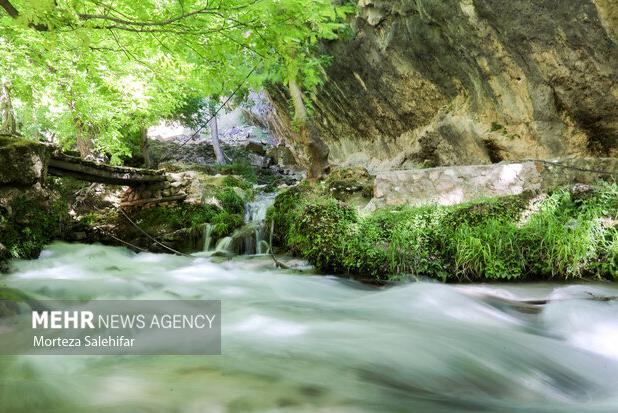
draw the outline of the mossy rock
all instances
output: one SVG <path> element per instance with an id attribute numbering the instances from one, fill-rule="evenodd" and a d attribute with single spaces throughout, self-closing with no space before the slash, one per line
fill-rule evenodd
<path id="1" fill-rule="evenodd" d="M 268 222 L 274 221 L 273 244 L 286 248 L 288 244 L 288 238 L 291 226 L 296 220 L 299 214 L 299 210 L 304 204 L 321 196 L 320 190 L 315 186 L 305 181 L 293 187 L 284 190 L 277 195 L 273 204 L 267 212 L 266 218 Z"/>
<path id="2" fill-rule="evenodd" d="M 369 174 L 367 170 L 361 167 L 350 167 L 348 168 L 338 168 L 329 173 L 325 181 L 327 191 L 337 200 L 350 202 L 351 198 L 356 197 L 368 200 L 372 198 L 373 194 L 373 189 L 375 177 Z"/>
<path id="3" fill-rule="evenodd" d="M 350 239 L 351 226 L 358 221 L 356 210 L 350 206 L 333 199 L 322 199 L 314 203 L 310 203 L 301 208 L 298 215 L 291 226 L 288 242 L 291 252 L 307 259 L 320 271 L 325 272 L 344 273 L 346 269 L 344 264 L 347 247 Z"/>
<path id="4" fill-rule="evenodd" d="M 31 189 L 26 190 L 16 189 L 0 190 L 0 203 L 3 207 L 0 216 L 0 238 L 12 258 L 23 258 L 28 259 L 37 257 L 44 246 L 61 235 L 63 229 L 69 220 L 68 213 L 68 206 L 66 200 L 58 194 L 52 191 Z"/>
<path id="5" fill-rule="evenodd" d="M 0 170 L 0 185 L 28 186 L 33 185 L 38 182 L 42 182 L 46 174 L 48 151 L 47 147 L 39 143 L 21 138 L 5 137 L 0 137 Z"/>
<path id="6" fill-rule="evenodd" d="M 490 219 L 503 220 L 513 222 L 517 221 L 523 211 L 527 208 L 530 196 L 526 194 L 509 196 L 474 201 L 448 208 L 448 215 L 445 219 L 444 224 L 454 226 L 464 222 L 471 225 L 478 225 Z"/>

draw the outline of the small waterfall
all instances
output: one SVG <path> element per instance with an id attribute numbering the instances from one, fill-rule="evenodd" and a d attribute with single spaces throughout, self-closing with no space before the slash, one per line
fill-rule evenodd
<path id="1" fill-rule="evenodd" d="M 212 242 L 212 231 L 214 227 L 215 226 L 209 223 L 205 223 L 203 227 L 203 240 L 204 238 L 203 247 L 203 251 L 210 251 L 211 246 Z"/>
<path id="2" fill-rule="evenodd" d="M 227 237 L 220 239 L 217 243 L 215 249 L 212 255 L 222 256 L 226 256 L 232 254 L 231 248 L 233 241 L 233 237 Z"/>
<path id="3" fill-rule="evenodd" d="M 273 203 L 276 197 L 276 193 L 262 193 L 257 195 L 255 200 L 247 204 L 245 208 L 245 231 L 243 231 L 244 245 L 244 254 L 248 255 L 255 254 L 265 254 L 269 253 L 270 247 L 269 243 L 266 237 L 268 236 L 268 227 L 265 222 L 267 210 Z"/>
<path id="4" fill-rule="evenodd" d="M 235 231 L 231 236 L 225 237 L 216 241 L 213 237 L 212 233 L 214 229 L 214 225 L 208 223 L 203 225 L 203 251 L 213 256 L 227 256 L 236 254 L 243 255 L 268 254 L 270 251 L 270 246 L 269 237 L 272 230 L 271 226 L 266 224 L 266 214 L 268 209 L 274 202 L 276 194 L 272 193 L 261 193 L 256 196 L 255 200 L 246 204 L 244 219 L 245 225 L 241 228 Z"/>

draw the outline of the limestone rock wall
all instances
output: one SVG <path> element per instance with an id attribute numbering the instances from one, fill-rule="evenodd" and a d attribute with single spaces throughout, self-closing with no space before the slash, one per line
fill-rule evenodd
<path id="1" fill-rule="evenodd" d="M 359 16 L 354 21 L 355 32 L 350 38 L 325 44 L 324 51 L 335 58 L 327 71 L 328 79 L 314 100 L 316 121 L 323 139 L 330 149 L 330 162 L 337 164 L 361 164 L 374 171 L 409 167 L 466 164 L 485 164 L 527 158 L 548 158 L 569 155 L 607 157 L 618 157 L 618 2 L 611 0 L 520 0 L 504 1 L 482 0 L 359 0 Z M 285 137 L 289 117 L 287 96 L 283 90 L 271 90 L 279 121 L 273 121 L 280 136 Z"/>
<path id="2" fill-rule="evenodd" d="M 589 184 L 599 179 L 618 179 L 618 158 L 597 158 L 583 159 L 565 159 L 558 163 L 540 162 L 503 163 L 492 165 L 479 165 L 457 166 L 381 172 L 377 174 L 374 185 L 374 197 L 371 202 L 371 208 L 388 205 L 412 205 L 417 206 L 433 204 L 452 205 L 483 198 L 513 195 L 517 195 L 526 192 L 533 194 L 549 190 L 560 185 L 568 185 L 578 183 Z"/>

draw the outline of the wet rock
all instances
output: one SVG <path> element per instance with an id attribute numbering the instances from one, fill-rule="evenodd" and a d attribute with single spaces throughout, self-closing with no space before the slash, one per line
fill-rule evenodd
<path id="1" fill-rule="evenodd" d="M 0 220 L 2 224 L 0 236 L 2 243 L 14 256 L 27 259 L 37 257 L 44 246 L 60 235 L 65 224 L 69 218 L 66 198 L 51 190 L 36 185 L 28 188 L 22 188 L 0 187 L 0 205 L 4 206 L 3 210 L 11 209 L 11 214 L 4 216 Z"/>
<path id="2" fill-rule="evenodd" d="M 8 266 L 8 262 L 10 258 L 10 253 L 5 246 L 1 243 L 0 244 L 0 273 L 7 272 L 9 268 Z"/>
<path id="3" fill-rule="evenodd" d="M 72 236 L 73 240 L 78 241 L 82 241 L 86 239 L 87 238 L 87 234 L 84 232 L 74 232 L 76 233 L 72 233 Z"/>

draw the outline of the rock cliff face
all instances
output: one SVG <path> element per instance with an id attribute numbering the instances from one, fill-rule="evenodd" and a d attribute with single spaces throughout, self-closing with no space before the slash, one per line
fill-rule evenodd
<path id="1" fill-rule="evenodd" d="M 548 158 L 568 155 L 618 157 L 618 3 L 614 0 L 517 0 L 501 2 L 490 0 L 360 0 L 352 38 L 325 44 L 326 52 L 335 58 L 327 70 L 328 80 L 315 99 L 316 122 L 323 140 L 330 148 L 330 162 L 337 164 L 361 164 L 374 170 L 461 164 L 476 164 L 528 158 Z M 272 93 L 282 125 L 287 123 L 284 95 Z"/>

